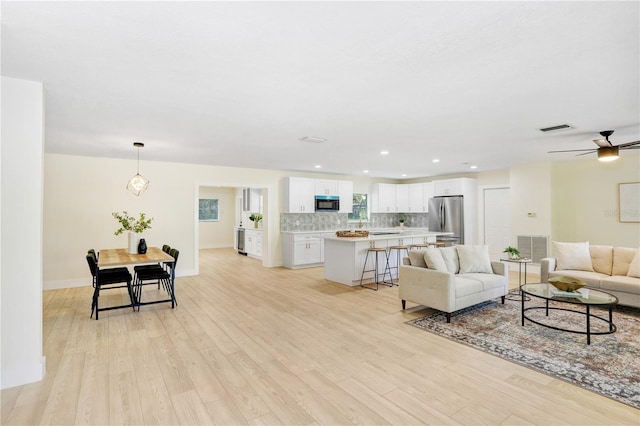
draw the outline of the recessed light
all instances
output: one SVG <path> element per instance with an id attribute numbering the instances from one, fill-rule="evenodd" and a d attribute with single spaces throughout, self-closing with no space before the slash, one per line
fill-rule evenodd
<path id="1" fill-rule="evenodd" d="M 441 160 L 436 158 L 431 161 L 434 163 L 439 163 L 440 161 Z"/>
<path id="2" fill-rule="evenodd" d="M 388 155 L 389 153 L 389 151 L 385 150 L 383 150 L 379 153 L 382 155 Z"/>
<path id="3" fill-rule="evenodd" d="M 402 174 L 401 177 L 405 177 L 408 175 L 406 174 Z"/>
<path id="4" fill-rule="evenodd" d="M 325 138 L 309 136 L 306 136 L 299 139 L 300 141 L 312 143 L 322 143 L 328 140 Z"/>
<path id="5" fill-rule="evenodd" d="M 365 174 L 369 173 L 369 170 L 363 170 L 362 174 L 363 173 Z"/>
<path id="6" fill-rule="evenodd" d="M 470 169 L 477 169 L 477 165 L 472 165 L 471 164 Z"/>
<path id="7" fill-rule="evenodd" d="M 317 169 L 319 169 L 323 166 L 319 165 L 316 165 L 314 167 Z"/>

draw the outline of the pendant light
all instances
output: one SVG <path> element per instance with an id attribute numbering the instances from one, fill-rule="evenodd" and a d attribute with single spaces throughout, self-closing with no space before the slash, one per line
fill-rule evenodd
<path id="1" fill-rule="evenodd" d="M 141 195 L 147 188 L 150 181 L 139 173 L 139 156 L 140 148 L 144 147 L 144 144 L 140 142 L 133 142 L 134 147 L 138 148 L 137 165 L 138 163 L 137 173 L 129 181 L 126 188 L 132 193 L 137 196 Z"/>

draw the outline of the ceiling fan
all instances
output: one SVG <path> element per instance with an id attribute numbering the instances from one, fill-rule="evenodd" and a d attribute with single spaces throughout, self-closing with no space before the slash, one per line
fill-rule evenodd
<path id="1" fill-rule="evenodd" d="M 597 152 L 598 160 L 601 161 L 611 161 L 616 160 L 619 156 L 619 149 L 640 149 L 640 141 L 635 141 L 617 145 L 613 145 L 609 140 L 609 137 L 615 132 L 612 130 L 606 130 L 599 133 L 605 139 L 597 139 L 592 141 L 599 147 L 595 149 L 562 150 L 556 151 L 549 151 L 549 153 L 576 152 L 585 151 L 582 153 L 576 155 L 579 156 Z"/>

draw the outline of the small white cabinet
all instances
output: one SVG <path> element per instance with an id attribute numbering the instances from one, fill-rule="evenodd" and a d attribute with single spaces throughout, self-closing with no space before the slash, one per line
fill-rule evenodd
<path id="1" fill-rule="evenodd" d="M 319 266 L 324 262 L 324 240 L 321 233 L 301 233 L 297 234 L 291 233 L 282 233 L 282 251 L 283 265 L 288 268 L 292 269 Z"/>
<path id="2" fill-rule="evenodd" d="M 263 243 L 262 238 L 262 230 L 245 229 L 245 250 L 248 256 L 249 256 L 261 259 L 262 257 L 262 247 Z"/>
<path id="3" fill-rule="evenodd" d="M 242 192 L 242 199 L 243 211 L 247 212 L 258 213 L 263 214 L 262 197 L 262 189 L 244 188 Z"/>
<path id="4" fill-rule="evenodd" d="M 283 212 L 288 213 L 315 213 L 315 203 L 314 199 L 315 195 L 315 180 L 309 178 L 289 177 L 285 179 L 284 196 L 284 207 Z"/>
<path id="5" fill-rule="evenodd" d="M 338 187 L 338 180 L 327 180 L 315 179 L 315 195 L 326 195 L 339 196 Z"/>
<path id="6" fill-rule="evenodd" d="M 468 178 L 459 178 L 455 179 L 438 180 L 433 181 L 433 188 L 434 196 L 464 195 L 471 187 L 473 185 L 474 179 Z"/>
<path id="7" fill-rule="evenodd" d="M 410 192 L 409 194 L 410 185 L 406 184 L 395 184 L 396 200 L 396 212 L 410 212 Z"/>

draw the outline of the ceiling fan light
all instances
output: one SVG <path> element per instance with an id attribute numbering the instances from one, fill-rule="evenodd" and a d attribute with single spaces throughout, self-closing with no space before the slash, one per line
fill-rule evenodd
<path id="1" fill-rule="evenodd" d="M 615 160 L 619 158 L 619 150 L 617 146 L 611 147 L 603 147 L 599 148 L 597 152 L 598 160 L 606 162 Z"/>
<path id="2" fill-rule="evenodd" d="M 141 195 L 148 187 L 150 181 L 146 178 L 138 173 L 132 177 L 128 182 L 126 189 L 132 193 L 137 196 Z"/>

